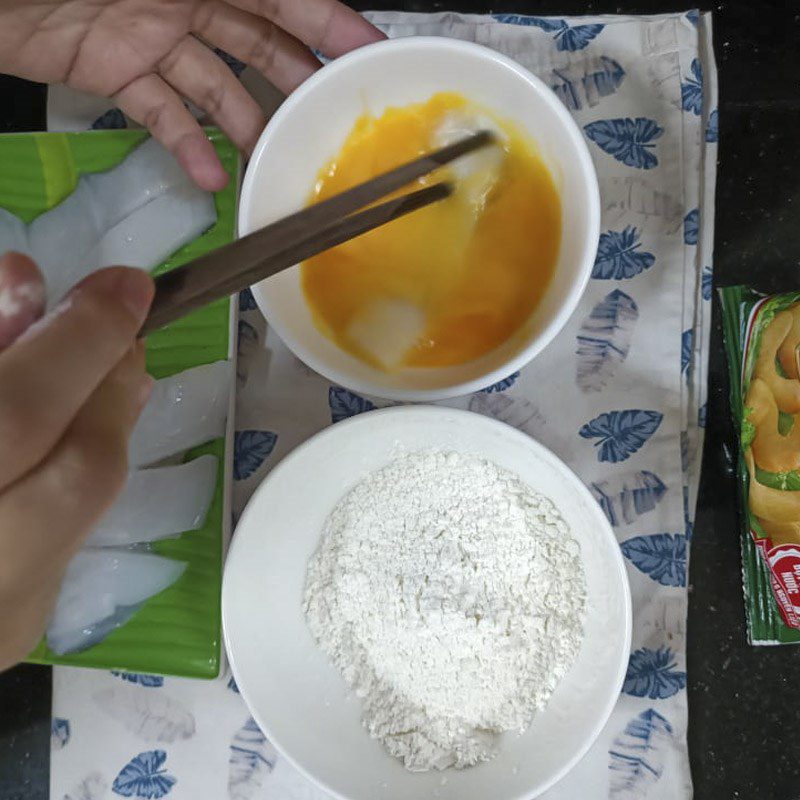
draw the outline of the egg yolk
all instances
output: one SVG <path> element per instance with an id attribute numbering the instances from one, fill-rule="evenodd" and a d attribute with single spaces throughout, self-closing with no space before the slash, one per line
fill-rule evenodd
<path id="1" fill-rule="evenodd" d="M 302 287 L 317 326 L 344 350 L 382 369 L 453 366 L 476 359 L 502 344 L 522 328 L 541 300 L 553 275 L 560 245 L 561 207 L 556 187 L 533 142 L 512 124 L 452 93 L 440 93 L 423 103 L 388 109 L 379 118 L 366 114 L 359 119 L 339 152 L 320 173 L 309 203 L 328 198 L 390 169 L 490 124 L 499 135 L 499 144 L 480 150 L 420 180 L 414 188 L 450 179 L 456 187 L 453 195 L 310 259 L 301 268 Z"/>

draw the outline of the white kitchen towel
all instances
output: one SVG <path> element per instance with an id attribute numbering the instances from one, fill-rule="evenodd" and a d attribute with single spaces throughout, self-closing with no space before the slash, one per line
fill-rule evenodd
<path id="1" fill-rule="evenodd" d="M 449 404 L 499 418 L 530 433 L 565 459 L 590 488 L 613 525 L 627 563 L 634 601 L 633 649 L 621 697 L 603 733 L 581 764 L 545 797 L 550 800 L 686 799 L 692 793 L 686 739 L 686 626 L 688 562 L 705 419 L 717 130 L 716 83 L 709 16 L 691 12 L 651 17 L 552 18 L 381 13 L 368 15 L 392 36 L 419 34 L 442 35 L 477 41 L 511 56 L 545 80 L 565 103 L 586 135 L 599 175 L 603 211 L 602 232 L 593 277 L 578 310 L 555 341 L 527 368 L 485 391 Z M 212 683 L 56 667 L 54 674 L 51 797 L 87 800 L 114 798 L 322 800 L 326 795 L 303 778 L 257 729 L 228 676 Z M 240 298 L 235 507 L 239 512 L 256 485 L 283 455 L 326 425 L 381 404 L 330 384 L 298 361 L 266 326 L 247 291 Z M 50 102 L 51 129 L 126 125 L 120 112 L 87 103 L 92 113 L 77 119 L 72 95 L 53 91 Z"/>

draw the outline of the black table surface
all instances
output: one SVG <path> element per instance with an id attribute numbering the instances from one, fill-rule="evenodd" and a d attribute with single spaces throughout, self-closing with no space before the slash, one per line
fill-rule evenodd
<path id="1" fill-rule="evenodd" d="M 699 504 L 692 546 L 688 635 L 689 743 L 695 794 L 699 800 L 797 800 L 800 796 L 800 745 L 797 738 L 798 699 L 794 681 L 800 680 L 800 646 L 753 648 L 747 644 L 742 597 L 736 491 L 730 456 L 736 446 L 728 413 L 727 388 L 719 311 L 715 303 L 710 357 L 708 419 Z M 706 8 L 714 13 L 715 49 L 720 71 L 720 139 L 714 268 L 716 285 L 744 283 L 769 292 L 800 288 L 800 31 L 800 3 L 795 0 L 727 0 Z M 48 796 L 51 677 L 47 668 L 21 666 L 0 676 L 0 800 L 42 800 Z M 545 14 L 650 13 L 684 10 L 691 4 L 658 1 L 610 2 L 603 0 L 542 0 L 523 2 L 404 2 L 350 3 L 357 8 Z M 0 131 L 43 129 L 45 88 L 0 76 Z"/>

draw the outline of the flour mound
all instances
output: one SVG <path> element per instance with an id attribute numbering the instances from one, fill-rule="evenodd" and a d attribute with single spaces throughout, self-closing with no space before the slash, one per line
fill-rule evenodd
<path id="1" fill-rule="evenodd" d="M 313 636 L 363 702 L 363 721 L 370 734 L 413 771 L 467 767 L 494 757 L 502 731 L 524 731 L 573 662 L 582 642 L 586 588 L 579 548 L 553 504 L 509 472 L 488 461 L 458 454 L 435 451 L 405 455 L 362 480 L 336 507 L 326 522 L 320 546 L 309 563 L 304 603 L 307 621 Z"/>

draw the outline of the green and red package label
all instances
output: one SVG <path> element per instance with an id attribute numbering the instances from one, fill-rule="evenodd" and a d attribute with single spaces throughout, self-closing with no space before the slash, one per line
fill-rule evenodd
<path id="1" fill-rule="evenodd" d="M 732 416 L 739 429 L 740 451 L 738 466 L 742 512 L 743 576 L 749 635 L 753 644 L 800 643 L 800 292 L 766 297 L 743 287 L 733 287 L 720 290 L 724 316 L 725 343 L 730 367 Z"/>

